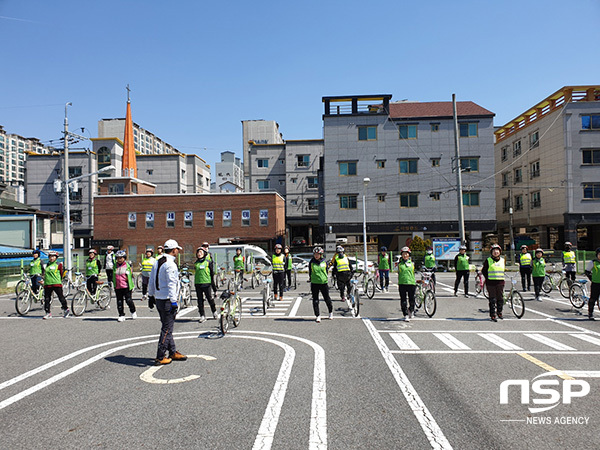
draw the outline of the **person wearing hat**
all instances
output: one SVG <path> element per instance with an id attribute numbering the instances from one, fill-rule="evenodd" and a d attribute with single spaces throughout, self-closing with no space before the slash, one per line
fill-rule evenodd
<path id="1" fill-rule="evenodd" d="M 281 244 L 276 244 L 275 247 L 274 253 L 272 256 L 273 284 L 274 300 L 283 300 L 283 292 L 285 281 L 285 257 L 283 254 L 283 249 Z M 278 296 L 278 291 L 279 293 L 279 299 Z"/>
<path id="2" fill-rule="evenodd" d="M 542 249 L 540 248 L 535 250 L 535 256 L 532 261 L 531 268 L 532 266 L 532 274 L 534 289 L 535 298 L 537 301 L 541 301 L 540 297 L 541 293 L 541 289 L 543 284 L 546 273 L 545 267 L 546 263 L 543 257 L 544 253 Z"/>
<path id="3" fill-rule="evenodd" d="M 44 274 L 45 268 L 44 264 L 40 257 L 40 249 L 35 249 L 32 255 L 34 259 L 30 262 L 29 269 L 29 274 L 31 278 L 32 289 L 35 294 L 37 294 Z"/>
<path id="4" fill-rule="evenodd" d="M 288 292 L 291 288 L 291 282 L 292 278 L 291 278 L 293 266 L 293 260 L 288 246 L 284 246 L 284 253 L 285 261 L 284 259 L 285 269 L 285 276 L 287 281 L 287 285 L 285 289 Z"/>
<path id="5" fill-rule="evenodd" d="M 118 322 L 125 322 L 124 299 L 128 306 L 133 320 L 137 318 L 136 308 L 132 298 L 132 293 L 134 288 L 134 284 L 131 266 L 126 260 L 126 254 L 125 250 L 120 250 L 116 252 L 116 263 L 112 281 L 114 288 L 117 302 L 118 318 Z"/>
<path id="6" fill-rule="evenodd" d="M 423 264 L 426 270 L 430 272 L 431 272 L 431 278 L 435 287 L 436 279 L 435 273 L 436 271 L 436 259 L 433 253 L 433 249 L 434 248 L 428 247 L 426 253 L 424 257 Z"/>
<path id="7" fill-rule="evenodd" d="M 565 249 L 562 253 L 562 259 L 563 267 L 566 273 L 567 280 L 570 280 L 569 285 L 570 287 L 571 282 L 576 280 L 576 267 L 575 269 L 576 262 L 576 257 L 575 253 L 572 249 L 572 242 L 565 242 Z"/>
<path id="8" fill-rule="evenodd" d="M 200 317 L 199 322 L 202 323 L 206 321 L 204 303 L 204 297 L 207 300 L 214 318 L 218 319 L 219 315 L 218 315 L 212 293 L 218 291 L 214 279 L 214 266 L 213 261 L 207 258 L 207 253 L 203 247 L 199 247 L 196 253 L 197 259 L 194 265 L 195 271 L 194 280 Z"/>
<path id="9" fill-rule="evenodd" d="M 157 353 L 155 364 L 160 365 L 170 364 L 173 360 L 180 361 L 184 361 L 188 358 L 177 351 L 173 335 L 174 322 L 178 307 L 177 301 L 179 292 L 179 271 L 175 260 L 181 249 L 176 240 L 170 239 L 165 242 L 164 246 L 165 256 L 159 259 L 153 267 L 150 275 L 148 292 L 150 301 L 155 303 L 161 320 L 161 331 L 158 343 Z"/>
<path id="10" fill-rule="evenodd" d="M 409 321 L 413 317 L 415 305 L 415 301 L 416 281 L 414 271 L 415 269 L 413 261 L 411 259 L 411 250 L 407 245 L 401 249 L 401 258 L 398 264 L 398 282 L 401 305 L 402 312 L 405 318 L 405 321 Z M 407 302 L 407 296 L 408 298 L 408 305 Z"/>
<path id="11" fill-rule="evenodd" d="M 89 258 L 85 261 L 86 265 L 87 288 L 91 295 L 95 295 L 97 287 L 98 276 L 100 272 L 100 264 L 97 257 L 97 253 L 95 249 L 92 248 L 88 250 Z"/>
<path id="12" fill-rule="evenodd" d="M 156 260 L 158 261 L 158 259 L 162 258 L 164 255 L 164 250 L 162 245 L 159 245 L 157 248 Z"/>
<path id="13" fill-rule="evenodd" d="M 489 314 L 492 321 L 497 322 L 497 317 L 503 319 L 502 313 L 503 305 L 503 294 L 505 283 L 504 273 L 505 271 L 505 260 L 501 256 L 501 247 L 497 244 L 493 244 L 490 249 L 491 256 L 485 260 L 482 269 L 482 273 L 485 278 L 485 283 L 488 290 L 489 302 Z"/>
<path id="14" fill-rule="evenodd" d="M 319 293 L 321 293 L 327 306 L 329 313 L 329 319 L 333 319 L 333 308 L 329 292 L 329 288 L 327 282 L 328 278 L 327 275 L 328 265 L 323 257 L 324 251 L 322 247 L 315 247 L 313 251 L 313 257 L 310 261 L 308 266 L 309 270 L 309 279 L 311 284 L 311 288 L 313 308 L 316 318 L 317 323 L 321 323 L 319 303 Z"/>
<path id="15" fill-rule="evenodd" d="M 585 274 L 591 282 L 590 297 L 588 304 L 588 318 L 591 320 L 595 320 L 593 313 L 596 303 L 598 303 L 600 296 L 600 246 L 595 251 L 596 259 L 592 261 L 588 262 L 585 270 Z"/>
<path id="16" fill-rule="evenodd" d="M 338 245 L 336 248 L 336 253 L 330 263 L 333 272 L 336 274 L 337 284 L 340 294 L 341 301 L 346 301 L 350 305 L 350 300 L 346 298 L 345 293 L 350 293 L 351 287 L 350 282 L 354 272 L 354 268 L 352 263 L 344 252 L 344 248 Z"/>
<path id="17" fill-rule="evenodd" d="M 156 261 L 154 257 L 154 252 L 152 248 L 147 248 L 144 256 L 142 260 L 142 273 L 141 271 L 142 279 L 142 301 L 147 299 L 148 286 L 150 274 L 152 268 Z"/>
<path id="18" fill-rule="evenodd" d="M 389 274 L 392 267 L 391 256 L 387 251 L 387 247 L 383 246 L 380 248 L 380 252 L 378 256 L 378 267 L 380 282 L 380 287 L 383 292 L 389 292 Z"/>
<path id="19" fill-rule="evenodd" d="M 521 245 L 521 251 L 518 262 L 519 266 L 519 270 L 521 275 L 522 287 L 523 292 L 531 290 L 532 257 L 528 250 L 527 245 Z"/>
<path id="20" fill-rule="evenodd" d="M 70 315 L 70 311 L 63 293 L 62 280 L 62 276 L 64 272 L 62 264 L 57 262 L 58 253 L 55 251 L 49 251 L 48 256 L 49 260 L 44 273 L 44 293 L 45 299 L 44 304 L 45 314 L 42 318 L 46 320 L 52 318 L 51 310 L 50 309 L 52 293 L 56 293 L 56 294 L 60 301 L 63 313 L 63 317 L 66 318 Z"/>
<path id="21" fill-rule="evenodd" d="M 236 248 L 236 253 L 233 257 L 234 274 L 234 279 L 237 285 L 241 288 L 243 287 L 244 276 L 245 262 L 245 258 L 242 252 L 242 247 Z M 201 246 L 198 250 L 202 249 L 204 251 Z"/>
<path id="22" fill-rule="evenodd" d="M 209 243 L 207 242 L 203 242 L 201 246 L 204 250 L 206 254 L 206 258 L 211 261 L 213 260 L 212 254 L 209 251 Z"/>
<path id="23" fill-rule="evenodd" d="M 109 284 L 112 284 L 113 280 L 113 274 L 116 260 L 115 258 L 114 247 L 111 245 L 107 246 L 107 251 L 104 263 L 104 267 L 107 277 Z"/>
<path id="24" fill-rule="evenodd" d="M 456 298 L 461 279 L 463 279 L 464 292 L 464 296 L 468 298 L 468 292 L 469 268 L 469 257 L 466 253 L 467 248 L 465 245 L 461 245 L 459 249 L 459 253 L 455 257 L 454 261 L 456 270 L 456 277 L 454 285 L 454 295 Z"/>

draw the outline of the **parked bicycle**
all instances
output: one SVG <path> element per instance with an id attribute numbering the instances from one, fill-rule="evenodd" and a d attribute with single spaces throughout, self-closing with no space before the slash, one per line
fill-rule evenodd
<path id="1" fill-rule="evenodd" d="M 359 282 L 358 279 L 358 275 L 355 274 L 350 281 L 350 289 L 348 293 L 347 303 L 350 311 L 354 317 L 359 317 L 360 307 L 360 292 L 358 286 Z"/>
<path id="2" fill-rule="evenodd" d="M 379 272 L 377 269 L 373 274 L 367 272 L 363 272 L 362 278 L 362 283 L 363 291 L 368 298 L 372 299 L 376 291 L 382 292 L 380 283 Z"/>
<path id="3" fill-rule="evenodd" d="M 489 300 L 489 296 L 486 289 L 485 288 L 485 278 L 481 272 L 481 268 L 477 267 L 476 269 L 475 284 L 475 291 L 476 295 L 483 293 L 484 297 Z"/>
<path id="4" fill-rule="evenodd" d="M 262 282 L 263 284 L 262 297 L 263 315 L 266 315 L 268 308 L 274 307 L 274 298 L 272 286 L 273 280 L 269 275 L 262 274 Z"/>
<path id="5" fill-rule="evenodd" d="M 508 301 L 512 311 L 517 318 L 522 318 L 525 312 L 525 307 L 523 299 L 521 294 L 516 287 L 517 283 L 516 276 L 514 277 L 510 277 L 510 291 L 503 291 L 503 301 L 505 306 Z"/>
<path id="6" fill-rule="evenodd" d="M 244 277 L 244 272 L 240 271 L 238 271 L 233 273 L 233 276 L 229 279 L 228 284 L 228 289 L 237 291 L 242 289 L 241 285 L 242 285 L 243 281 L 247 281 Z"/>
<path id="7" fill-rule="evenodd" d="M 252 289 L 254 289 L 261 285 L 262 280 L 261 273 L 261 267 L 257 266 L 255 266 L 253 271 L 251 275 L 251 285 Z"/>
<path id="8" fill-rule="evenodd" d="M 431 287 L 432 281 L 430 277 L 432 273 L 429 273 L 429 278 L 426 274 L 423 278 L 416 280 L 415 305 L 415 314 L 422 306 L 428 317 L 432 317 L 435 313 L 437 308 L 437 302 L 435 293 Z"/>
<path id="9" fill-rule="evenodd" d="M 225 335 L 232 325 L 237 328 L 241 320 L 242 314 L 242 307 L 241 300 L 237 292 L 226 289 L 222 293 L 220 297 L 223 302 L 221 309 L 220 319 L 219 320 L 221 332 Z"/>
<path id="10" fill-rule="evenodd" d="M 178 305 L 180 309 L 185 307 L 186 308 L 192 306 L 191 295 L 190 275 L 188 267 L 185 266 L 181 268 L 179 275 L 179 281 L 180 285 L 179 288 Z"/>
<path id="11" fill-rule="evenodd" d="M 65 272 L 65 274 L 62 279 L 63 294 L 66 298 L 73 292 L 77 291 L 82 286 L 86 284 L 86 280 L 84 275 L 80 272 L 75 272 L 75 280 L 73 281 L 70 277 L 66 275 L 74 270 L 70 269 Z"/>
<path id="12" fill-rule="evenodd" d="M 226 278 L 227 272 L 225 267 L 223 266 L 219 266 L 217 270 L 216 277 L 216 281 L 217 287 L 221 287 L 224 286 L 227 280 Z"/>
<path id="13" fill-rule="evenodd" d="M 109 286 L 102 281 L 96 281 L 97 287 L 95 294 L 93 295 L 89 292 L 85 284 L 80 287 L 74 295 L 71 304 L 71 312 L 76 316 L 81 316 L 86 311 L 88 302 L 92 304 L 96 304 L 99 309 L 104 310 L 110 307 L 109 306 L 111 301 L 111 290 Z"/>
<path id="14" fill-rule="evenodd" d="M 15 304 L 16 312 L 22 316 L 26 315 L 30 310 L 33 303 L 39 303 L 43 308 L 44 296 L 44 290 L 43 285 L 38 285 L 38 291 L 36 294 L 33 290 L 33 287 L 30 279 L 28 278 L 23 281 L 22 289 L 16 297 Z"/>
<path id="15" fill-rule="evenodd" d="M 553 289 L 558 289 L 561 295 L 565 298 L 570 298 L 570 295 L 569 291 L 572 284 L 572 280 L 566 278 L 566 273 L 564 269 L 560 271 L 556 271 L 556 264 L 552 262 L 552 270 L 546 273 L 542 287 L 542 291 L 548 295 Z"/>

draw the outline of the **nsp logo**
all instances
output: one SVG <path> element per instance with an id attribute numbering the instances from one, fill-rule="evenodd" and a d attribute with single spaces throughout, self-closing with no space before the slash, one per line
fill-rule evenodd
<path id="1" fill-rule="evenodd" d="M 570 404 L 573 398 L 586 396 L 590 391 L 590 386 L 586 381 L 570 379 L 565 380 L 549 379 L 542 378 L 558 375 L 564 375 L 563 371 L 552 371 L 537 376 L 531 382 L 528 380 L 506 380 L 500 384 L 500 404 L 508 404 L 509 386 L 520 387 L 521 404 L 530 404 L 531 392 L 538 395 L 532 399 L 533 405 L 550 405 L 548 406 L 530 407 L 528 408 L 531 413 L 537 413 L 547 411 L 555 407 L 560 403 L 562 397 L 562 404 Z M 562 381 L 562 390 L 560 386 Z"/>

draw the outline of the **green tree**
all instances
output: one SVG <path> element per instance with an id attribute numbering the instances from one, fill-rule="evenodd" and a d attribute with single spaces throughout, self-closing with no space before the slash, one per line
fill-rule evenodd
<path id="1" fill-rule="evenodd" d="M 426 249 L 425 241 L 420 237 L 419 236 L 415 236 L 412 241 L 410 245 L 411 250 L 414 251 L 425 251 Z"/>

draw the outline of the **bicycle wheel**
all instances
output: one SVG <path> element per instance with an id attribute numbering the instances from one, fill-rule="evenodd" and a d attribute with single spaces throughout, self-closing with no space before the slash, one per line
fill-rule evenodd
<path id="1" fill-rule="evenodd" d="M 23 316 L 27 314 L 31 307 L 32 302 L 31 293 L 28 289 L 24 291 L 20 292 L 17 296 L 15 303 L 15 307 L 18 314 Z"/>
<path id="2" fill-rule="evenodd" d="M 239 323 L 240 323 L 242 315 L 242 306 L 240 297 L 236 295 L 235 297 L 234 306 L 234 311 L 232 317 L 232 322 L 234 326 L 234 327 L 238 327 Z"/>
<path id="3" fill-rule="evenodd" d="M 485 284 L 485 280 L 484 283 L 482 287 L 482 291 L 484 295 L 485 298 L 489 300 L 489 293 Z"/>
<path id="4" fill-rule="evenodd" d="M 569 298 L 569 292 L 570 288 L 573 283 L 570 279 L 564 278 L 560 282 L 559 286 L 559 290 L 561 294 L 564 298 Z"/>
<path id="5" fill-rule="evenodd" d="M 476 295 L 479 295 L 481 293 L 482 289 L 482 284 L 480 278 L 480 276 L 476 276 L 475 281 L 475 291 Z"/>
<path id="6" fill-rule="evenodd" d="M 515 316 L 520 319 L 524 314 L 525 310 L 525 306 L 524 304 L 522 295 L 515 289 L 512 293 L 510 297 L 511 308 Z"/>
<path id="7" fill-rule="evenodd" d="M 266 315 L 268 306 L 268 295 L 267 288 L 265 287 L 262 292 L 262 299 L 263 315 Z"/>
<path id="8" fill-rule="evenodd" d="M 423 303 L 424 292 L 421 284 L 418 284 L 416 289 L 415 296 L 415 310 L 420 309 Z"/>
<path id="9" fill-rule="evenodd" d="M 258 286 L 258 282 L 256 274 L 256 272 L 254 272 L 251 277 L 251 285 L 252 289 L 254 289 Z"/>
<path id="10" fill-rule="evenodd" d="M 585 303 L 585 299 L 584 292 L 582 287 L 579 283 L 571 284 L 569 298 L 571 303 L 575 308 L 579 309 L 583 307 Z"/>
<path id="11" fill-rule="evenodd" d="M 426 290 L 424 296 L 423 302 L 424 306 L 424 309 L 428 317 L 432 317 L 435 314 L 437 305 L 437 301 L 435 295 L 432 290 Z"/>
<path id="12" fill-rule="evenodd" d="M 294 270 L 291 275 L 292 280 L 291 287 L 292 289 L 296 290 L 297 288 L 297 274 Z"/>
<path id="13" fill-rule="evenodd" d="M 227 303 L 222 307 L 224 308 L 222 312 L 221 311 L 220 322 L 220 327 L 222 334 L 226 334 L 229 329 L 230 323 L 230 304 L 228 300 Z"/>
<path id="14" fill-rule="evenodd" d="M 365 289 L 365 293 L 368 298 L 371 299 L 374 297 L 375 291 L 375 283 L 373 279 L 369 279 L 366 284 Z"/>
<path id="15" fill-rule="evenodd" d="M 71 292 L 71 284 L 72 284 L 68 278 L 66 277 L 62 279 L 62 282 L 63 294 L 65 298 L 69 296 Z"/>
<path id="16" fill-rule="evenodd" d="M 103 310 L 107 309 L 109 307 L 111 300 L 111 290 L 109 286 L 108 285 L 104 285 L 99 289 L 97 304 L 100 309 Z"/>
<path id="17" fill-rule="evenodd" d="M 332 275 L 329 279 L 329 287 L 332 289 L 337 290 L 337 277 Z"/>
<path id="18" fill-rule="evenodd" d="M 551 274 L 551 276 L 553 283 L 554 286 L 558 286 L 560 282 L 562 279 L 562 274 L 559 272 L 555 272 Z"/>
<path id="19" fill-rule="evenodd" d="M 75 293 L 71 303 L 71 312 L 76 316 L 81 316 L 85 312 L 87 304 L 87 294 L 83 291 L 79 291 Z"/>
<path id="20" fill-rule="evenodd" d="M 142 290 L 142 277 L 141 273 L 137 275 L 135 281 L 136 288 L 139 290 Z"/>
<path id="21" fill-rule="evenodd" d="M 542 291 L 547 294 L 551 292 L 553 287 L 552 281 L 548 275 L 547 274 L 544 278 L 544 280 L 541 287 Z"/>
<path id="22" fill-rule="evenodd" d="M 359 317 L 360 307 L 360 293 L 358 289 L 354 289 L 354 292 L 352 296 L 352 301 L 351 305 L 352 309 L 352 312 L 355 317 Z"/>

